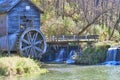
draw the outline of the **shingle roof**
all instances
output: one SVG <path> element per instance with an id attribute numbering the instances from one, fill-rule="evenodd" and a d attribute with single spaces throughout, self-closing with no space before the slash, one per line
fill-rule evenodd
<path id="1" fill-rule="evenodd" d="M 18 4 L 19 2 L 24 1 L 26 1 L 24 0 L 3 0 L 1 1 L 0 2 L 0 14 L 3 13 L 7 13 L 8 12 Z M 43 11 L 31 1 L 30 0 L 26 0 L 27 1 L 31 4 L 33 4 L 39 11 L 39 12 L 43 13 Z"/>

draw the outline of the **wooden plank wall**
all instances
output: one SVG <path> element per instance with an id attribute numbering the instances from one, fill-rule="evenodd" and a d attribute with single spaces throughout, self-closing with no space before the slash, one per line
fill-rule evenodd
<path id="1" fill-rule="evenodd" d="M 7 28 L 6 24 L 7 22 L 6 18 L 6 14 L 1 14 L 0 17 L 0 37 L 3 36 L 5 36 L 7 32 Z"/>
<path id="2" fill-rule="evenodd" d="M 17 31 L 18 29 L 19 31 L 20 25 L 20 16 L 24 16 L 24 15 L 29 17 L 30 16 L 34 17 L 33 18 L 33 27 L 37 27 L 40 28 L 40 14 L 38 10 L 37 11 L 36 7 L 33 7 L 35 6 L 30 4 L 26 1 L 21 1 L 18 5 L 13 8 L 8 14 L 8 31 L 9 33 L 13 33 Z M 25 10 L 26 6 L 30 6 L 30 10 L 28 11 Z"/>

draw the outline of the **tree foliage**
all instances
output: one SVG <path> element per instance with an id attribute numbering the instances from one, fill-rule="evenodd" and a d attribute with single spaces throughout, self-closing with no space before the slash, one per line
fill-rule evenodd
<path id="1" fill-rule="evenodd" d="M 101 33 L 95 33 L 97 32 L 96 30 L 98 26 L 102 28 L 100 29 L 104 29 L 105 26 L 107 30 L 107 31 L 103 32 L 107 34 L 107 39 L 105 40 L 110 40 L 114 39 L 116 35 L 114 34 L 118 33 L 119 33 L 119 34 L 116 39 L 118 40 L 120 35 L 120 5 L 119 7 L 120 1 L 120 0 L 32 0 L 43 9 L 44 13 L 42 16 L 41 23 L 42 21 L 42 29 L 46 36 L 59 35 L 69 35 L 74 34 L 78 35 L 95 34 L 102 34 L 101 31 L 97 31 Z M 39 3 L 41 4 L 38 4 Z"/>

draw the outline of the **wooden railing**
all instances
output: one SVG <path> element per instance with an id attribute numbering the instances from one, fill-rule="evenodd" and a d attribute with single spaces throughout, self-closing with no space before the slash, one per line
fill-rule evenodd
<path id="1" fill-rule="evenodd" d="M 70 36 L 61 35 L 63 36 L 56 36 L 46 37 L 47 41 L 48 42 L 61 41 L 97 41 L 99 39 L 99 35 L 92 35 L 78 36 L 74 35 Z"/>

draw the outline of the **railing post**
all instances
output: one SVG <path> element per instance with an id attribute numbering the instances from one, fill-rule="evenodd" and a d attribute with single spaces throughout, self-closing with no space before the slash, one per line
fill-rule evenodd
<path id="1" fill-rule="evenodd" d="M 85 39 L 89 38 L 87 36 L 89 35 L 86 35 L 85 38 Z"/>
<path id="2" fill-rule="evenodd" d="M 52 41 L 55 41 L 55 36 L 52 36 Z"/>
<path id="3" fill-rule="evenodd" d="M 65 36 L 63 34 L 62 36 L 62 40 L 65 40 Z"/>
<path id="4" fill-rule="evenodd" d="M 74 35 L 73 38 L 73 40 L 76 40 L 76 35 Z"/>

